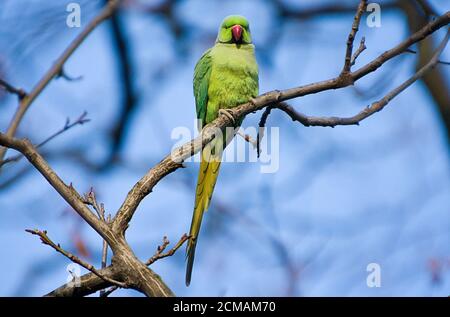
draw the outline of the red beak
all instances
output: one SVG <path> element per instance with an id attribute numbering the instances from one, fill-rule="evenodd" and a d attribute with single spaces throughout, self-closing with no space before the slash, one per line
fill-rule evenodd
<path id="1" fill-rule="evenodd" d="M 243 30 L 241 26 L 239 25 L 234 25 L 231 29 L 234 40 L 237 42 L 241 40 L 242 32 Z"/>

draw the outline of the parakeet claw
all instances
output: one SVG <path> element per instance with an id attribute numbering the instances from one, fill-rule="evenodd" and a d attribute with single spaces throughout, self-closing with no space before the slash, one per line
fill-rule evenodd
<path id="1" fill-rule="evenodd" d="M 227 109 L 219 109 L 219 112 L 218 110 L 219 115 L 224 115 L 228 117 L 233 123 L 234 126 L 236 123 L 233 115 L 231 110 Z"/>

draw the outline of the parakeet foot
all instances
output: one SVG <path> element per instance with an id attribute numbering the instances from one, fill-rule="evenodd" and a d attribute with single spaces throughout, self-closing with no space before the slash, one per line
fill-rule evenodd
<path id="1" fill-rule="evenodd" d="M 233 123 L 234 126 L 236 123 L 233 115 L 231 110 L 227 109 L 219 109 L 219 112 L 218 110 L 219 115 L 224 115 L 228 117 Z"/>

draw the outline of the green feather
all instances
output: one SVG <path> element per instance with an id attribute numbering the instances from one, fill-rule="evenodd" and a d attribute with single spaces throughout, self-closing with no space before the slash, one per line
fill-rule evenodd
<path id="1" fill-rule="evenodd" d="M 196 103 L 196 107 L 197 119 L 200 120 L 199 128 L 203 127 L 205 123 L 207 107 L 208 99 L 208 90 L 211 71 L 212 59 L 210 54 L 212 49 L 208 49 L 202 56 L 198 62 L 195 67 L 194 74 L 193 86 L 195 99 Z"/>

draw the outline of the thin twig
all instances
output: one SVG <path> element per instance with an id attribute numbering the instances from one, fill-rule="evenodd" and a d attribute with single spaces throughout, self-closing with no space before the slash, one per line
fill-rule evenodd
<path id="1" fill-rule="evenodd" d="M 408 49 L 404 51 L 407 53 L 416 54 L 418 53 L 414 50 L 412 49 Z M 438 64 L 449 65 L 450 65 L 450 62 L 440 60 L 439 59 Z"/>
<path id="2" fill-rule="evenodd" d="M 82 75 L 75 77 L 69 76 L 64 69 L 64 67 L 62 67 L 60 71 L 57 75 L 56 78 L 62 78 L 66 80 L 71 82 L 74 81 L 78 81 L 82 79 L 83 79 L 83 77 Z"/>
<path id="3" fill-rule="evenodd" d="M 260 146 L 262 140 L 264 136 L 265 128 L 268 117 L 270 114 L 273 108 L 273 106 L 268 106 L 264 111 L 262 115 L 258 125 L 257 142 L 257 156 L 259 159 L 261 151 Z"/>
<path id="4" fill-rule="evenodd" d="M 439 29 L 445 27 L 449 24 L 450 20 L 450 11 L 447 12 L 425 25 L 421 29 L 414 33 L 405 40 L 393 48 L 384 52 L 375 59 L 365 65 L 357 70 L 351 73 L 352 80 L 356 81 L 365 76 L 375 71 L 383 65 L 387 61 L 403 53 L 416 43 L 424 39 Z"/>
<path id="5" fill-rule="evenodd" d="M 73 254 L 64 250 L 59 243 L 55 244 L 47 235 L 47 231 L 41 231 L 36 229 L 32 230 L 27 228 L 25 231 L 35 235 L 39 236 L 42 243 L 51 247 L 57 251 L 65 256 L 73 262 L 81 266 L 90 271 L 102 279 L 112 284 L 124 288 L 128 288 L 127 284 L 110 278 L 101 274 L 95 267 L 88 263 L 82 260 Z"/>
<path id="6" fill-rule="evenodd" d="M 344 67 L 343 68 L 342 73 L 346 73 L 350 72 L 352 64 L 352 59 L 353 45 L 356 34 L 358 31 L 360 23 L 361 17 L 363 14 L 367 6 L 367 0 L 361 0 L 358 6 L 354 19 L 352 26 L 352 28 L 348 36 Z"/>
<path id="7" fill-rule="evenodd" d="M 93 188 L 91 187 L 90 191 L 86 194 L 84 195 L 83 200 L 84 203 L 93 207 L 93 208 L 97 214 L 99 219 L 105 222 L 106 222 L 105 217 L 104 203 L 98 203 L 95 193 Z"/>
<path id="8" fill-rule="evenodd" d="M 103 221 L 107 223 L 109 223 L 111 219 L 111 215 L 108 215 L 108 219 L 105 218 L 105 213 L 104 204 L 102 203 L 98 203 L 95 193 L 92 187 L 91 187 L 90 191 L 86 194 L 84 195 L 83 200 L 84 203 L 93 207 L 93 208 L 96 212 L 99 218 Z M 106 267 L 108 250 L 108 245 L 107 241 L 103 239 L 102 248 L 102 254 L 101 267 L 102 269 Z M 103 289 L 102 291 L 101 289 L 99 296 L 102 297 L 106 297 L 107 295 L 105 296 L 106 291 Z"/>
<path id="9" fill-rule="evenodd" d="M 354 54 L 351 59 L 351 66 L 355 65 L 357 59 L 362 52 L 367 48 L 365 44 L 365 37 L 363 36 L 360 42 L 360 44 L 357 50 Z"/>
<path id="10" fill-rule="evenodd" d="M 429 71 L 438 64 L 439 57 L 448 42 L 450 35 L 450 30 L 449 30 L 430 61 L 425 65 L 411 77 L 399 86 L 392 90 L 381 99 L 373 103 L 357 114 L 351 117 L 344 118 L 338 117 L 319 117 L 307 116 L 298 112 L 291 106 L 284 102 L 277 103 L 274 107 L 281 110 L 290 116 L 293 121 L 297 121 L 307 127 L 311 126 L 334 127 L 340 125 L 359 125 L 360 122 L 377 112 L 381 110 L 393 99 L 416 81 L 425 75 Z"/>
<path id="11" fill-rule="evenodd" d="M 144 263 L 148 266 L 161 259 L 166 257 L 171 256 L 191 237 L 186 234 L 183 234 L 183 235 L 180 239 L 175 246 L 168 251 L 164 253 L 163 252 L 167 247 L 170 243 L 166 236 L 165 238 L 164 236 L 162 245 L 158 246 L 156 253 L 149 259 Z"/>
<path id="12" fill-rule="evenodd" d="M 82 125 L 90 121 L 91 120 L 87 118 L 87 112 L 85 111 L 73 122 L 70 121 L 70 118 L 67 118 L 64 127 L 48 137 L 46 139 L 35 146 L 36 148 L 40 148 L 47 144 L 49 142 L 63 133 L 74 127 L 78 125 Z M 23 156 L 22 154 L 19 154 L 12 156 L 2 161 L 0 161 L 0 167 L 8 163 L 15 162 L 19 161 Z"/>
<path id="13" fill-rule="evenodd" d="M 54 78 L 60 74 L 65 63 L 69 58 L 77 49 L 94 29 L 104 21 L 111 17 L 111 16 L 118 7 L 121 1 L 116 0 L 110 0 L 103 9 L 69 45 L 57 60 L 50 68 L 35 86 L 30 93 L 25 96 L 21 101 L 17 110 L 10 124 L 6 133 L 7 137 L 13 137 L 24 115 L 33 102 L 41 93 L 51 81 Z M 4 158 L 7 148 L 3 147 L 0 147 L 0 162 Z"/>
<path id="14" fill-rule="evenodd" d="M 5 81 L 1 79 L 0 80 L 0 87 L 2 87 L 8 92 L 14 94 L 18 96 L 19 100 L 21 100 L 28 94 L 21 88 L 17 88 L 13 86 Z"/>

